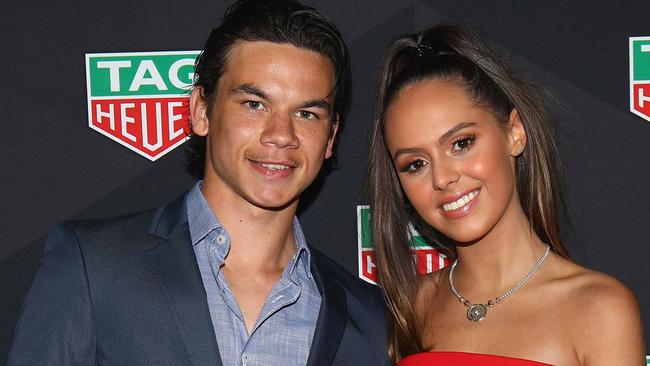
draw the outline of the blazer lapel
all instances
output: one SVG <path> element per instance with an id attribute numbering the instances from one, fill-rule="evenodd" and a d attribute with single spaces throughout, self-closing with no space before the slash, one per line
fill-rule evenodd
<path id="1" fill-rule="evenodd" d="M 203 285 L 198 268 L 190 238 L 186 212 L 185 197 L 181 198 L 160 209 L 156 214 L 149 233 L 158 237 L 157 244 L 148 251 L 153 265 L 159 277 L 161 287 L 174 316 L 181 336 L 190 356 L 192 364 L 196 366 L 223 366 L 220 357 Z"/>
<path id="2" fill-rule="evenodd" d="M 336 280 L 327 270 L 325 266 L 319 265 L 318 257 L 319 253 L 312 251 L 312 261 L 311 266 L 315 281 L 321 293 L 321 305 L 314 335 L 307 363 L 307 366 L 330 366 L 340 344 L 345 329 L 347 318 L 347 307 L 345 293 Z"/>

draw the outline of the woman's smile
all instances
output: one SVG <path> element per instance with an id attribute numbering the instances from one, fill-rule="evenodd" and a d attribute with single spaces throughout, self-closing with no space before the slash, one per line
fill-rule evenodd
<path id="1" fill-rule="evenodd" d="M 469 193 L 464 193 L 460 198 L 451 200 L 441 204 L 439 207 L 441 214 L 448 218 L 456 219 L 464 217 L 468 215 L 472 210 L 478 202 L 478 197 L 482 189 L 478 188 L 470 191 Z"/>

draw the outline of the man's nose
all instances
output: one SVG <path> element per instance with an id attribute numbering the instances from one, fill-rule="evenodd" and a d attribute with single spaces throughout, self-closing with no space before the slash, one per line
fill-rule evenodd
<path id="1" fill-rule="evenodd" d="M 300 145 L 300 141 L 296 133 L 293 118 L 287 113 L 274 113 L 266 123 L 264 130 L 261 135 L 260 138 L 261 143 L 265 145 L 272 145 L 281 148 L 296 148 Z"/>

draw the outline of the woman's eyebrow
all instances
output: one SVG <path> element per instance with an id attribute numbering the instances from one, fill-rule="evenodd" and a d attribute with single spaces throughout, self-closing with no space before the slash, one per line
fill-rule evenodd
<path id="1" fill-rule="evenodd" d="M 442 135 L 438 140 L 439 144 L 443 143 L 447 140 L 453 135 L 459 131 L 463 129 L 477 125 L 479 123 L 473 122 L 463 122 L 458 124 L 451 128 Z"/>
<path id="2" fill-rule="evenodd" d="M 461 122 L 448 130 L 438 139 L 438 143 L 442 144 L 452 136 L 459 131 L 463 129 L 478 125 L 478 123 L 474 122 Z M 403 148 L 396 150 L 395 154 L 392 156 L 395 161 L 400 155 L 412 153 L 419 153 L 423 151 L 423 149 L 416 147 L 411 148 Z"/>

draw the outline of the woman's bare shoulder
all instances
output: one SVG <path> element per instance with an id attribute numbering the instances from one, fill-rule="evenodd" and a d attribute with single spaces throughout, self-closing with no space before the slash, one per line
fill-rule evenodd
<path id="1" fill-rule="evenodd" d="M 598 311 L 605 307 L 613 306 L 618 309 L 624 308 L 629 310 L 638 309 L 635 297 L 632 293 L 625 285 L 615 278 L 609 275 L 589 269 L 564 259 L 559 259 L 558 267 L 559 267 L 558 275 L 555 279 L 559 285 L 564 287 L 570 293 L 574 303 L 577 302 L 584 311 Z"/>
<path id="2" fill-rule="evenodd" d="M 591 270 L 561 258 L 558 262 L 558 275 L 555 279 L 556 285 L 562 288 L 563 300 L 558 302 L 560 309 L 570 315 L 570 324 L 576 343 L 578 352 L 584 360 L 583 364 L 596 365 L 616 364 L 620 365 L 637 364 L 644 356 L 644 346 L 639 307 L 634 295 L 623 283 L 611 276 L 597 271 Z"/>

